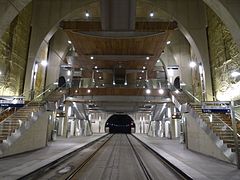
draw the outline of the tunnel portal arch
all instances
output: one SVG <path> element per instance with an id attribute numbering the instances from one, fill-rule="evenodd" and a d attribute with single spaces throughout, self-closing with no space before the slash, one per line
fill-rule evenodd
<path id="1" fill-rule="evenodd" d="M 105 132 L 114 133 L 128 133 L 128 134 L 136 132 L 135 131 L 135 124 L 133 119 L 128 115 L 123 115 L 115 114 L 108 118 L 105 124 Z"/>

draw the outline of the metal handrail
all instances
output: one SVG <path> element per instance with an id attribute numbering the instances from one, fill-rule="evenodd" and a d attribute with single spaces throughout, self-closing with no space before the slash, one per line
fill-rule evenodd
<path id="1" fill-rule="evenodd" d="M 0 112 L 0 116 L 5 112 L 14 108 L 16 107 L 9 107 Z M 27 91 L 19 95 L 20 97 L 23 96 L 24 98 L 24 94 L 29 93 L 33 92 L 32 91 L 32 90 L 28 91 Z"/>
<path id="2" fill-rule="evenodd" d="M 183 89 L 182 88 L 183 92 L 187 93 L 187 95 L 188 95 L 194 99 L 196 101 L 200 103 L 201 101 L 191 93 L 187 90 Z"/>
<path id="3" fill-rule="evenodd" d="M 23 108 L 27 107 L 27 106 L 35 101 L 40 97 L 47 92 L 49 92 L 50 88 L 53 87 L 51 86 L 55 84 L 53 83 L 49 85 L 47 89 L 36 97 L 31 101 L 26 104 L 21 108 Z M 18 112 L 16 112 L 12 114 L 8 117 L 2 121 L 1 120 L 0 125 L 4 123 L 4 122 L 8 120 Z M 57 87 L 59 88 L 54 89 L 51 91 L 50 92 L 52 92 L 56 90 L 57 89 L 61 88 L 62 87 Z"/>
<path id="4" fill-rule="evenodd" d="M 240 121 L 240 113 L 239 113 L 235 111 L 235 119 L 238 121 Z"/>

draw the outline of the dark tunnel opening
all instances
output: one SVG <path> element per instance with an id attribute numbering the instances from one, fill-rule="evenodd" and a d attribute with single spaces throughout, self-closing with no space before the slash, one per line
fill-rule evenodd
<path id="1" fill-rule="evenodd" d="M 127 115 L 112 115 L 107 121 L 105 125 L 105 131 L 111 133 L 125 133 L 129 134 L 133 132 L 135 132 L 135 124 L 132 118 Z"/>

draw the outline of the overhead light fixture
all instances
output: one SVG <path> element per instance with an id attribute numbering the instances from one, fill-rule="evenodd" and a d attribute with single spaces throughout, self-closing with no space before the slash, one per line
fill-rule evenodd
<path id="1" fill-rule="evenodd" d="M 92 91 L 89 89 L 88 88 L 87 93 L 90 93 Z"/>
<path id="2" fill-rule="evenodd" d="M 151 90 L 150 89 L 146 89 L 146 94 L 150 94 L 151 92 Z"/>
<path id="3" fill-rule="evenodd" d="M 144 70 L 142 70 L 142 73 L 144 73 Z"/>
<path id="4" fill-rule="evenodd" d="M 75 90 L 75 93 L 79 92 L 77 91 L 79 90 Z"/>
<path id="5" fill-rule="evenodd" d="M 162 88 L 158 90 L 158 91 L 160 95 L 164 94 L 164 90 Z"/>
<path id="6" fill-rule="evenodd" d="M 87 17 L 91 16 L 90 15 L 88 11 L 85 11 L 85 16 Z"/>
<path id="7" fill-rule="evenodd" d="M 154 15 L 153 11 L 151 11 L 149 15 L 151 17 L 155 16 Z"/>
<path id="8" fill-rule="evenodd" d="M 113 85 L 116 85 L 115 81 L 114 83 L 113 81 Z"/>
<path id="9" fill-rule="evenodd" d="M 171 41 L 167 41 L 166 43 L 167 45 L 171 44 Z"/>
<path id="10" fill-rule="evenodd" d="M 233 71 L 231 74 L 232 77 L 236 77 L 240 76 L 240 73 L 236 71 Z"/>
<path id="11" fill-rule="evenodd" d="M 93 67 L 96 69 L 99 67 L 95 66 Z"/>
<path id="12" fill-rule="evenodd" d="M 144 71 L 146 68 L 144 65 L 143 67 Z"/>
<path id="13" fill-rule="evenodd" d="M 125 82 L 124 84 L 126 87 L 127 83 L 127 82 Z"/>
<path id="14" fill-rule="evenodd" d="M 68 39 L 68 44 L 72 44 L 73 43 L 69 40 Z"/>
<path id="15" fill-rule="evenodd" d="M 147 55 L 146 60 L 149 60 L 151 58 L 148 56 Z"/>
<path id="16" fill-rule="evenodd" d="M 89 58 L 92 60 L 95 58 L 92 56 Z"/>
<path id="17" fill-rule="evenodd" d="M 98 86 L 95 87 L 98 88 Z"/>
<path id="18" fill-rule="evenodd" d="M 159 63 L 160 61 L 158 58 L 157 62 Z"/>
<path id="19" fill-rule="evenodd" d="M 48 63 L 46 60 L 42 60 L 44 61 L 41 61 L 41 65 L 45 67 L 49 64 Z"/>
<path id="20" fill-rule="evenodd" d="M 195 61 L 191 61 L 189 64 L 190 67 L 193 68 L 197 66 L 195 65 L 197 65 Z"/>
<path id="21" fill-rule="evenodd" d="M 105 86 L 105 84 L 102 84 L 102 86 Z"/>
<path id="22" fill-rule="evenodd" d="M 142 78 L 140 75 L 139 79 L 141 80 Z"/>
<path id="23" fill-rule="evenodd" d="M 100 77 L 99 75 L 99 79 L 102 79 L 101 75 Z"/>

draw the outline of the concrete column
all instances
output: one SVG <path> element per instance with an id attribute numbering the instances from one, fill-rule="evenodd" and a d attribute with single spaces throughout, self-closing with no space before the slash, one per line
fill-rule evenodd
<path id="1" fill-rule="evenodd" d="M 67 138 L 68 122 L 68 111 L 69 105 L 67 102 L 65 105 L 65 114 L 63 126 L 63 137 L 66 137 Z"/>

